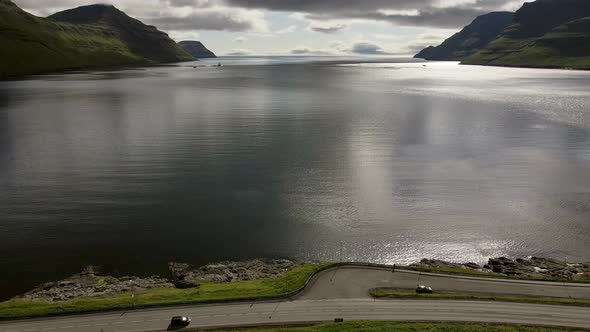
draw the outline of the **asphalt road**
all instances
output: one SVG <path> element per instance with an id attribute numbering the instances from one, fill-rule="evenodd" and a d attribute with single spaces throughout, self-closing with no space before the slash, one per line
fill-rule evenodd
<path id="1" fill-rule="evenodd" d="M 492 295 L 538 296 L 583 299 L 590 299 L 590 284 L 568 284 L 552 282 L 524 281 L 497 279 L 490 279 L 454 276 L 398 270 L 393 274 L 391 270 L 376 268 L 343 267 L 323 272 L 315 277 L 305 291 L 298 298 L 305 299 L 325 299 L 358 298 L 366 297 L 369 289 L 381 287 L 387 287 L 403 289 L 414 289 L 418 283 L 430 286 L 437 292 L 452 293 L 470 293 Z"/>
<path id="2" fill-rule="evenodd" d="M 462 301 L 391 300 L 377 301 L 366 297 L 368 289 L 382 286 L 393 287 L 415 286 L 418 274 L 396 272 L 393 276 L 391 271 L 376 269 L 340 268 L 320 273 L 302 294 L 295 299 L 275 302 L 188 306 L 146 310 L 17 321 L 0 323 L 0 332 L 22 332 L 45 331 L 68 332 L 114 332 L 161 331 L 166 329 L 170 318 L 175 315 L 186 315 L 194 318 L 191 326 L 201 328 L 267 324 L 330 321 L 337 317 L 352 320 L 465 321 L 494 322 L 590 328 L 590 308 L 580 307 L 496 302 Z M 561 296 L 560 287 L 588 299 L 590 286 L 580 285 L 558 285 L 539 282 L 513 282 L 443 276 L 421 275 L 419 280 L 441 290 L 485 289 L 486 294 L 505 290 L 511 294 L 520 294 L 529 291 L 526 295 L 534 295 L 545 292 Z"/>

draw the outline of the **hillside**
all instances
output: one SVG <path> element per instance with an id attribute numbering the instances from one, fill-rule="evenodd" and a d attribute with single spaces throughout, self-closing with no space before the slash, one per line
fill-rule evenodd
<path id="1" fill-rule="evenodd" d="M 145 25 L 140 21 L 128 16 L 123 12 L 111 5 L 90 5 L 68 10 L 57 13 L 48 17 L 51 20 L 79 25 L 82 24 L 89 24 L 107 27 L 115 33 L 118 38 L 124 42 L 133 53 L 153 62 L 171 62 L 182 60 L 191 59 L 191 57 L 163 32 L 152 26 Z"/>
<path id="2" fill-rule="evenodd" d="M 463 64 L 472 64 L 506 66 L 590 69 L 590 1 L 584 0 L 537 0 L 536 2 L 526 3 L 515 15 L 513 23 L 505 29 L 503 33 L 486 47 L 472 56 L 464 60 Z"/>
<path id="3" fill-rule="evenodd" d="M 0 77 L 8 77 L 47 72 L 87 68 L 149 63 L 165 61 L 177 61 L 193 59 L 189 55 L 175 47 L 175 43 L 169 39 L 169 43 L 174 45 L 159 56 L 154 56 L 149 52 L 142 52 L 140 48 L 126 40 L 122 39 L 119 31 L 104 23 L 92 24 L 71 24 L 43 18 L 36 17 L 22 10 L 9 0 L 0 0 L 0 44 L 5 46 L 0 49 Z M 130 33 L 142 34 L 141 30 L 129 30 Z M 152 34 L 156 34 L 157 29 L 153 28 Z"/>
<path id="4" fill-rule="evenodd" d="M 413 57 L 429 60 L 440 60 L 459 61 L 475 53 L 497 37 L 506 27 L 512 23 L 514 13 L 510 12 L 495 12 L 477 17 L 474 21 L 462 30 L 446 40 L 440 45 L 436 47 L 432 46 L 426 48 Z"/>
<path id="5" fill-rule="evenodd" d="M 177 44 L 188 53 L 197 59 L 202 58 L 216 58 L 217 56 L 211 51 L 204 46 L 201 42 L 197 41 L 182 41 Z"/>

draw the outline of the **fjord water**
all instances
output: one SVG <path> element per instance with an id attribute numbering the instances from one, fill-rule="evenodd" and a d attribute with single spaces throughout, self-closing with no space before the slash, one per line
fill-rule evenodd
<path id="1" fill-rule="evenodd" d="M 377 63 L 276 59 L 221 59 L 227 66 L 212 68 L 219 61 L 116 71 L 52 75 L 0 83 L 0 269 L 2 275 L 1 298 L 23 292 L 37 284 L 69 275 L 92 263 L 116 275 L 166 273 L 168 261 L 181 261 L 197 264 L 228 259 L 236 260 L 259 257 L 410 263 L 425 257 L 484 263 L 489 256 L 546 256 L 578 261 L 590 261 L 590 72 L 460 66 L 455 63 L 413 63 L 410 59 Z"/>

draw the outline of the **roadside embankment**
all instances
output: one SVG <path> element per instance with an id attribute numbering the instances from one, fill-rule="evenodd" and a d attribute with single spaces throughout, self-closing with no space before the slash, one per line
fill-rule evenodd
<path id="1" fill-rule="evenodd" d="M 393 266 L 364 263 L 301 263 L 285 260 L 253 260 L 244 262 L 225 262 L 196 267 L 181 263 L 169 263 L 170 276 L 166 278 L 160 277 L 123 277 L 101 276 L 95 268 L 87 268 L 81 273 L 57 282 L 47 283 L 25 294 L 0 304 L 0 319 L 113 310 L 142 308 L 183 304 L 195 304 L 288 299 L 296 295 L 304 297 L 313 289 L 312 295 L 321 297 L 334 298 L 334 294 L 339 296 L 355 294 L 359 297 L 367 296 L 370 289 L 387 286 L 394 281 L 407 290 L 415 287 L 414 272 L 392 275 Z M 422 279 L 435 278 L 430 281 L 436 289 L 465 290 L 468 285 L 478 290 L 478 283 L 486 282 L 473 277 L 516 279 L 539 279 L 547 281 L 589 281 L 588 264 L 573 264 L 542 258 L 520 259 L 497 258 L 482 266 L 470 263 L 460 264 L 430 260 L 424 260 L 411 266 L 396 268 L 421 272 L 437 272 L 470 276 L 464 277 L 422 274 Z M 494 296 L 505 294 L 512 294 L 561 297 L 561 293 L 566 290 L 565 283 L 560 287 L 557 295 L 547 295 L 547 287 L 531 285 L 493 285 L 499 289 Z M 324 274 L 318 273 L 334 267 L 334 273 Z M 334 275 L 338 272 L 338 286 L 334 285 Z M 320 286 L 328 282 L 330 287 Z M 382 285 L 384 279 L 389 283 Z"/>
<path id="2" fill-rule="evenodd" d="M 533 257 L 526 259 L 514 259 L 503 257 L 497 258 L 490 258 L 487 264 L 481 266 L 475 263 L 455 263 L 439 260 L 423 259 L 418 263 L 410 265 L 410 268 L 419 271 L 429 272 L 448 273 L 467 274 L 478 276 L 507 277 L 521 279 L 578 282 L 590 282 L 590 263 L 570 263 L 554 259 L 537 257 Z"/>
<path id="3" fill-rule="evenodd" d="M 119 278 L 91 275 L 87 272 L 33 291 L 9 301 L 0 303 L 0 319 L 4 319 L 50 315 L 126 309 L 133 309 L 169 305 L 269 300 L 291 297 L 301 291 L 316 273 L 331 266 L 327 263 L 315 263 L 290 264 L 291 268 L 284 268 L 285 261 L 272 261 L 264 266 L 251 261 L 231 265 L 216 264 L 199 268 L 200 272 L 196 270 L 190 270 L 195 281 L 191 282 L 185 278 L 179 287 L 178 280 L 167 281 L 159 277 L 142 278 L 128 277 Z M 221 282 L 209 281 L 229 272 L 237 276 L 232 281 Z M 244 264 L 254 264 L 253 269 L 244 274 L 240 274 L 238 266 L 244 267 Z M 261 278 L 251 280 L 244 280 L 254 275 Z M 96 280 L 96 285 L 89 285 L 91 280 Z"/>

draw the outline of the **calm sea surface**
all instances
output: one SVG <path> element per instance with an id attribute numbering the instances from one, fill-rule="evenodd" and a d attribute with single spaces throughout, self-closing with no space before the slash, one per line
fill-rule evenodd
<path id="1" fill-rule="evenodd" d="M 261 58 L 225 58 L 221 69 L 210 67 L 219 60 L 173 66 L 46 76 L 0 83 L 0 298 L 10 297 L 37 284 L 76 273 L 87 264 L 102 266 L 104 272 L 118 274 L 165 274 L 169 260 L 195 263 L 263 257 L 410 263 L 425 257 L 451 260 L 485 262 L 489 256 L 546 256 L 590 262 L 590 72 L 473 67 L 447 63 L 412 63 L 410 59 L 366 63 L 345 59 Z"/>

